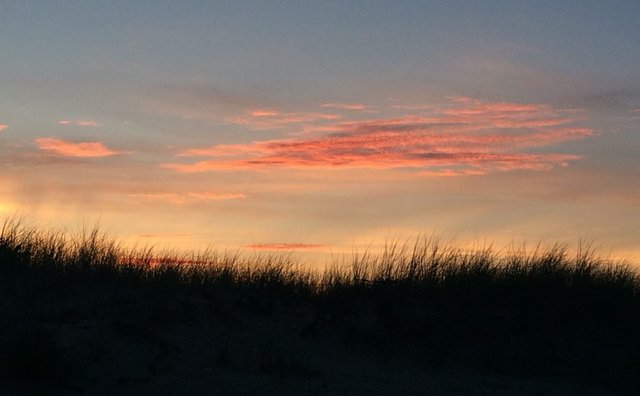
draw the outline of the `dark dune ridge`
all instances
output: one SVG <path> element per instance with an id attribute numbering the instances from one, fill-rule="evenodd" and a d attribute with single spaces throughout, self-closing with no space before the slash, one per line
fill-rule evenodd
<path id="1" fill-rule="evenodd" d="M 591 249 L 582 247 L 575 256 L 562 246 L 498 255 L 487 249 L 470 253 L 428 240 L 409 245 L 391 244 L 384 254 L 355 256 L 352 262 L 317 273 L 306 270 L 287 255 L 248 256 L 208 252 L 186 256 L 156 256 L 151 250 L 128 251 L 95 229 L 75 237 L 33 229 L 16 220 L 5 221 L 0 237 L 0 389 L 2 394 L 252 394 L 640 394 L 640 277 L 630 267 L 598 257 Z"/>

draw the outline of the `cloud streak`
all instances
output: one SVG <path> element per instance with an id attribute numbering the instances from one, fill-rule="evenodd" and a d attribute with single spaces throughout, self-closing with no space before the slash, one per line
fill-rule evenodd
<path id="1" fill-rule="evenodd" d="M 280 251 L 303 250 L 313 250 L 327 247 L 326 245 L 320 244 L 298 243 L 263 243 L 261 244 L 252 244 L 244 245 L 244 247 L 256 250 L 273 251 Z"/>
<path id="2" fill-rule="evenodd" d="M 66 141 L 56 138 L 38 138 L 36 141 L 37 146 L 42 150 L 58 155 L 68 157 L 79 157 L 83 158 L 100 157 L 106 157 L 120 154 L 119 152 L 109 149 L 101 142 L 82 142 L 78 143 Z"/>
<path id="3" fill-rule="evenodd" d="M 101 124 L 95 121 L 91 120 L 61 120 L 57 123 L 60 125 L 72 125 L 84 127 L 97 127 L 101 126 Z"/>
<path id="4" fill-rule="evenodd" d="M 363 104 L 359 103 L 326 103 L 321 105 L 324 108 L 330 108 L 344 110 L 359 111 L 363 110 L 367 110 L 369 107 Z"/>
<path id="5" fill-rule="evenodd" d="M 226 193 L 204 192 L 188 192 L 186 193 L 149 193 L 129 194 L 130 197 L 146 201 L 165 202 L 179 205 L 196 202 L 217 201 L 240 199 L 245 199 L 247 195 L 240 193 Z"/>
<path id="6" fill-rule="evenodd" d="M 547 105 L 494 102 L 486 102 L 464 97 L 455 97 L 447 104 L 426 115 L 404 115 L 394 118 L 332 123 L 321 127 L 325 134 L 321 137 L 259 141 L 247 144 L 216 145 L 209 147 L 186 150 L 179 154 L 184 157 L 210 157 L 199 162 L 163 164 L 165 168 L 181 172 L 196 172 L 277 167 L 294 168 L 372 168 L 376 169 L 417 168 L 422 170 L 421 174 L 434 176 L 479 175 L 495 171 L 525 170 L 547 170 L 557 166 L 565 166 L 581 157 L 573 154 L 532 153 L 531 150 L 592 136 L 593 130 L 576 126 L 576 112 L 559 110 Z M 257 116 L 272 117 L 271 112 Z"/>
<path id="7" fill-rule="evenodd" d="M 339 115 L 330 113 L 316 112 L 285 112 L 269 109 L 259 109 L 245 112 L 244 115 L 227 118 L 227 122 L 246 126 L 252 129 L 263 130 L 283 128 L 293 124 L 304 124 L 315 123 L 320 121 L 337 120 L 341 118 Z"/>

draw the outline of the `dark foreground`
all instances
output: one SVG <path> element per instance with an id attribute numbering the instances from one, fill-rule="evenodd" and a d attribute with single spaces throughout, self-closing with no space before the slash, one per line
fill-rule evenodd
<path id="1" fill-rule="evenodd" d="M 411 250 L 392 248 L 383 256 L 356 258 L 347 270 L 314 275 L 293 268 L 284 257 L 263 257 L 252 260 L 229 256 L 202 255 L 198 257 L 154 259 L 149 252 L 125 252 L 94 231 L 73 241 L 61 235 L 43 234 L 14 223 L 6 225 L 0 237 L 0 394 L 284 394 L 296 395 L 335 394 L 560 394 L 640 394 L 640 283 L 635 273 L 622 267 L 611 267 L 588 251 L 570 259 L 560 247 L 528 255 L 524 252 L 500 259 L 487 251 L 469 254 L 427 243 Z"/>

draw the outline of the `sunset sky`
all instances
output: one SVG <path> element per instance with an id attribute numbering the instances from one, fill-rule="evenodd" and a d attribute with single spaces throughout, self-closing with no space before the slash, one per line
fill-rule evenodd
<path id="1" fill-rule="evenodd" d="M 640 1 L 556 1 L 546 1 L 0 1 L 0 218 L 19 213 L 44 228 L 76 230 L 99 221 L 103 229 L 128 244 L 195 249 L 208 247 L 295 252 L 305 259 L 322 262 L 334 254 L 378 247 L 387 241 L 432 234 L 464 244 L 576 243 L 580 238 L 593 240 L 603 253 L 640 261 Z"/>

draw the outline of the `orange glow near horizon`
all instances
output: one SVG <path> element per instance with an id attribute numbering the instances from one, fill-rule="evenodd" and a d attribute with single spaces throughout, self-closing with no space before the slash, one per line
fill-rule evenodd
<path id="1" fill-rule="evenodd" d="M 9 202 L 6 202 L 0 201 L 0 214 L 4 215 L 6 214 L 10 214 L 16 210 L 16 206 L 13 204 Z"/>

